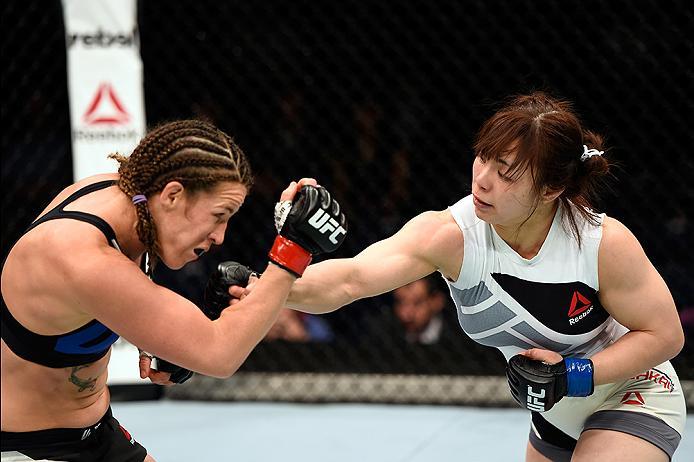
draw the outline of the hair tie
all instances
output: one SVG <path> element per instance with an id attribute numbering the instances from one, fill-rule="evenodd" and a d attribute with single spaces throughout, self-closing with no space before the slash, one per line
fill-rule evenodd
<path id="1" fill-rule="evenodd" d="M 589 158 L 595 156 L 602 156 L 604 153 L 604 151 L 600 151 L 596 149 L 590 149 L 585 145 L 583 145 L 583 153 L 581 156 L 580 161 L 584 161 Z"/>
<path id="2" fill-rule="evenodd" d="M 145 195 L 140 194 L 132 196 L 132 203 L 136 205 L 143 202 L 147 202 L 147 199 Z"/>

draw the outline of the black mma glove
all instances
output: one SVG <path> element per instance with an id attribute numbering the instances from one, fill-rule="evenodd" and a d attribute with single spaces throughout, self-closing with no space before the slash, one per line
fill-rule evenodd
<path id="1" fill-rule="evenodd" d="M 208 318 L 212 320 L 218 319 L 222 311 L 230 305 L 230 295 L 228 291 L 229 287 L 234 285 L 244 287 L 248 285 L 250 277 L 258 274 L 245 265 L 232 261 L 227 261 L 219 264 L 215 272 L 209 277 L 207 285 L 204 292 L 203 303 L 201 309 Z"/>
<path id="2" fill-rule="evenodd" d="M 347 224 L 345 216 L 341 213 L 339 205 L 324 187 L 305 185 L 297 194 L 293 202 L 285 201 L 278 203 L 275 209 L 275 223 L 279 233 L 269 254 L 270 260 L 299 278 L 310 263 L 313 255 L 335 251 L 344 241 L 347 231 Z"/>
<path id="3" fill-rule="evenodd" d="M 183 383 L 192 377 L 194 373 L 191 371 L 159 358 L 155 357 L 153 359 L 152 367 L 157 370 L 161 372 L 167 372 L 171 374 L 169 380 L 174 383 L 178 384 Z M 156 360 L 156 363 L 153 361 Z"/>
<path id="4" fill-rule="evenodd" d="M 541 412 L 548 411 L 565 396 L 588 396 L 593 393 L 593 367 L 591 359 L 567 358 L 556 364 L 551 365 L 541 361 L 531 359 L 523 355 L 517 354 L 509 360 L 506 373 L 511 393 L 515 401 L 521 406 L 532 411 Z"/>
<path id="5" fill-rule="evenodd" d="M 233 285 L 245 287 L 248 283 L 251 276 L 257 274 L 249 268 L 239 263 L 231 261 L 219 263 L 216 269 L 210 276 L 204 292 L 203 303 L 200 309 L 209 319 L 214 320 L 218 319 L 222 311 L 230 305 L 230 296 L 228 292 L 229 287 Z M 157 358 L 155 369 L 163 372 L 167 372 L 171 373 L 170 381 L 176 383 L 182 383 L 192 377 L 193 372 L 164 360 Z"/>

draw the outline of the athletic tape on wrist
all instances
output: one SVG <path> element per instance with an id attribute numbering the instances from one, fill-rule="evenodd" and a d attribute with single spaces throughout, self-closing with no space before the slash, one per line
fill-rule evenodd
<path id="1" fill-rule="evenodd" d="M 292 201 L 284 200 L 286 201 L 277 202 L 275 206 L 274 215 L 275 226 L 278 233 L 280 232 L 292 207 Z"/>
<path id="2" fill-rule="evenodd" d="M 298 278 L 302 275 L 307 266 L 311 263 L 312 255 L 302 247 L 290 240 L 278 234 L 275 240 L 272 248 L 269 253 L 269 257 L 273 262 L 295 274 Z"/>
<path id="3" fill-rule="evenodd" d="M 591 359 L 571 358 L 565 358 L 566 371 L 567 375 L 567 396 L 574 397 L 583 397 L 591 395 L 594 389 L 593 376 L 593 365 Z"/>

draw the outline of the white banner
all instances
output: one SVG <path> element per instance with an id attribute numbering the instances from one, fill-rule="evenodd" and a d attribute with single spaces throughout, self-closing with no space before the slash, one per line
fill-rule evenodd
<path id="1" fill-rule="evenodd" d="M 111 357 L 109 362 L 107 383 L 110 385 L 123 384 L 151 384 L 150 379 L 142 380 L 139 376 L 139 352 L 137 348 L 121 337 L 112 347 Z"/>
<path id="2" fill-rule="evenodd" d="M 71 126 L 74 180 L 78 180 L 97 173 L 117 171 L 117 163 L 106 157 L 115 151 L 128 156 L 144 134 L 146 127 L 143 93 L 143 71 L 139 48 L 139 36 L 137 28 L 136 0 L 62 0 L 66 35 L 68 82 Z"/>
<path id="3" fill-rule="evenodd" d="M 117 163 L 106 157 L 115 151 L 128 156 L 144 134 L 146 127 L 143 93 L 143 68 L 139 50 L 139 38 L 136 19 L 136 0 L 62 0 L 66 35 L 69 101 L 72 136 L 73 170 L 75 181 L 98 173 L 113 172 L 117 171 Z M 138 349 L 121 338 L 113 346 L 109 370 L 108 384 L 150 383 L 139 378 Z"/>

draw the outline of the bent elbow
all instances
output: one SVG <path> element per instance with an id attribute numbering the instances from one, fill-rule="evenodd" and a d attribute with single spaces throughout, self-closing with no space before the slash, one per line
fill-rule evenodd
<path id="1" fill-rule="evenodd" d="M 671 358 L 676 357 L 682 350 L 684 346 L 685 342 L 685 338 L 683 330 L 680 327 L 675 333 L 674 337 L 672 341 L 672 347 L 673 349 Z"/>
<path id="2" fill-rule="evenodd" d="M 215 378 L 223 379 L 227 379 L 237 372 L 238 368 L 238 366 L 231 368 L 226 368 L 222 370 L 220 375 Z"/>
<path id="3" fill-rule="evenodd" d="M 212 369 L 208 375 L 215 378 L 222 379 L 227 379 L 231 377 L 239 369 L 240 365 L 234 361 L 230 361 L 225 364 L 218 364 Z"/>
<path id="4" fill-rule="evenodd" d="M 667 333 L 660 338 L 664 339 L 664 344 L 663 348 L 667 355 L 667 359 L 669 360 L 675 357 L 680 353 L 684 346 L 685 340 L 683 329 L 679 326 L 676 328 L 670 329 Z"/>
<path id="5" fill-rule="evenodd" d="M 203 373 L 203 375 L 218 379 L 227 379 L 232 376 L 236 369 L 225 368 L 219 367 L 214 368 L 210 369 Z"/>

